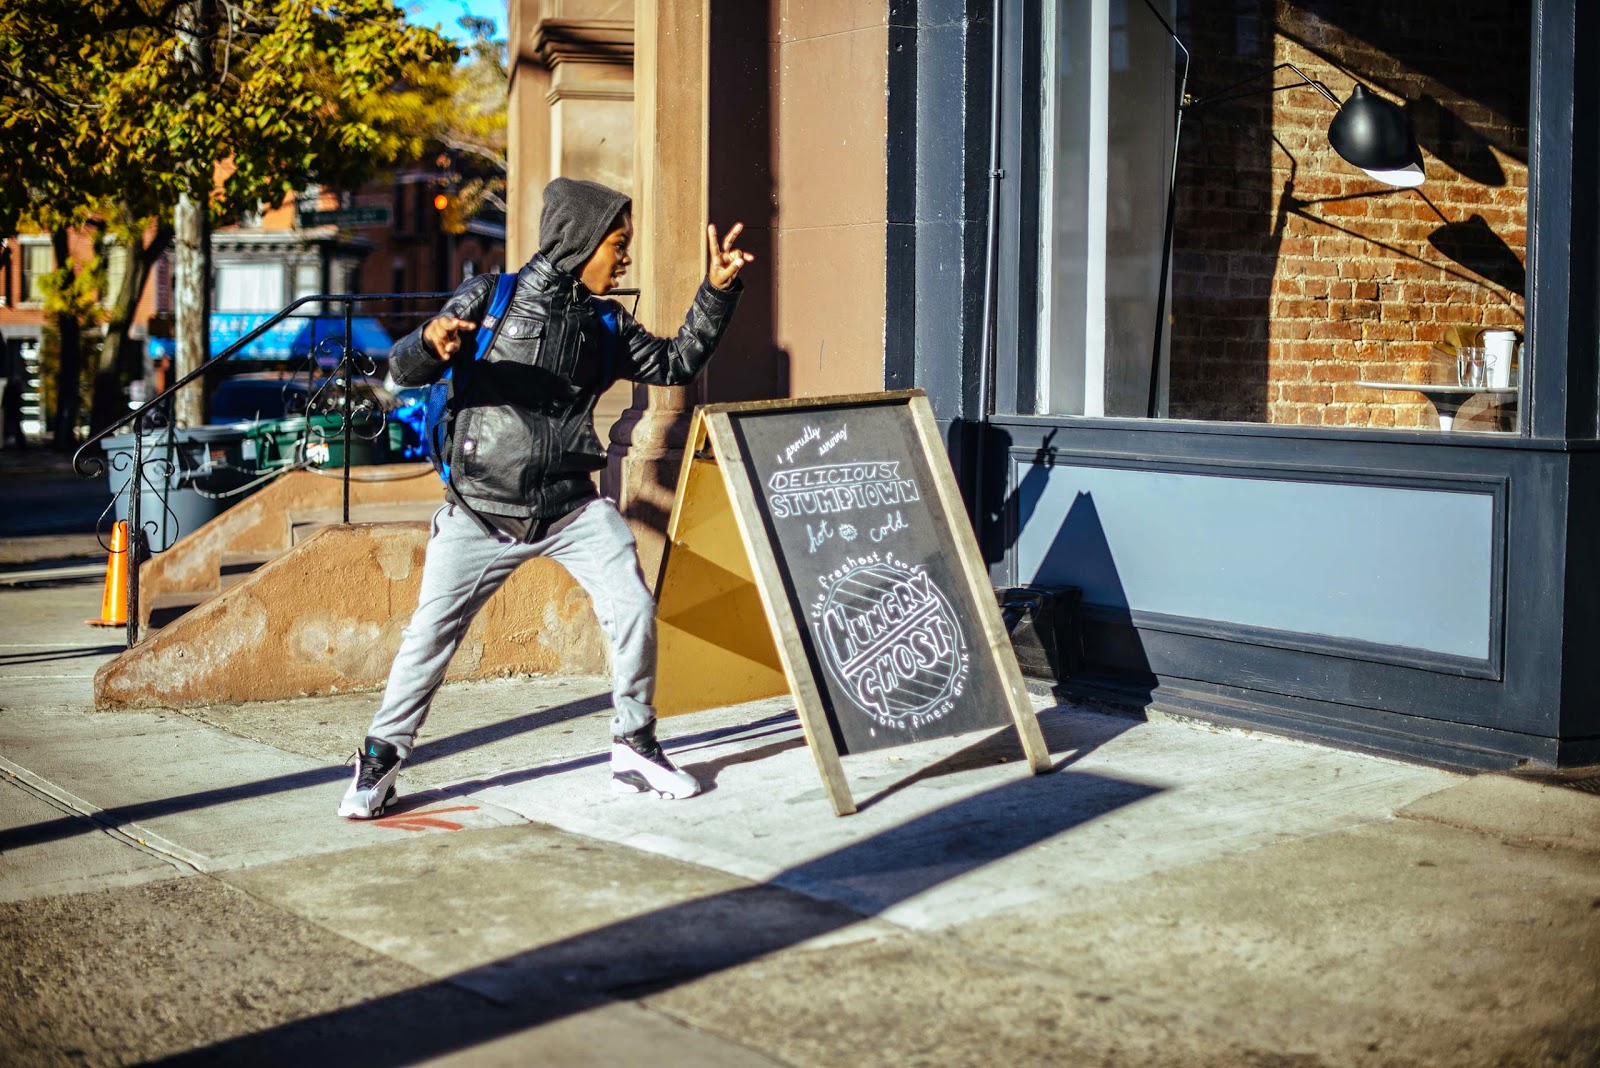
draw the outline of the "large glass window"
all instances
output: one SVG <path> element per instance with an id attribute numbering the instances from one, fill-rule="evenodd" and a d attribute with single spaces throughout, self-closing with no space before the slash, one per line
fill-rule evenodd
<path id="1" fill-rule="evenodd" d="M 1042 258 L 1039 336 L 1044 354 L 1036 380 L 1040 412 L 1087 415 L 1142 415 L 1146 411 L 1174 118 L 1172 42 L 1154 17 L 1130 21 L 1126 0 L 1088 0 L 1056 4 L 1046 37 L 1055 43 L 1044 80 L 1046 127 L 1041 233 L 1048 245 Z"/>
<path id="2" fill-rule="evenodd" d="M 1034 410 L 1043 414 L 1161 417 L 1306 425 L 1514 431 L 1524 322 L 1531 9 L 1527 0 L 1417 0 L 1398 18 L 1388 6 L 1305 0 L 1057 0 L 1046 4 L 1043 29 L 1039 288 Z M 1421 150 L 1425 180 L 1417 189 L 1384 184 L 1343 159 L 1329 144 L 1328 126 L 1357 86 L 1402 108 Z M 1180 57 L 1163 19 L 1191 53 L 1187 103 L 1177 123 Z M 1170 180 L 1175 190 L 1170 264 L 1163 293 L 1162 265 Z M 1182 131 L 1174 167 L 1174 128 Z"/>

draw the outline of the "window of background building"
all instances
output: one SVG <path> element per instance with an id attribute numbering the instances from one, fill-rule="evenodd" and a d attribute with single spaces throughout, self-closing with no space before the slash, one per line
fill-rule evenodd
<path id="1" fill-rule="evenodd" d="M 169 316 L 174 312 L 173 290 L 173 256 L 169 251 L 157 261 L 155 271 L 155 293 L 156 311 L 158 315 Z"/>
<path id="2" fill-rule="evenodd" d="M 34 241 L 23 240 L 18 247 L 19 275 L 19 303 L 43 303 L 44 297 L 40 284 L 41 279 L 55 269 L 53 249 L 46 239 Z"/>
<path id="3" fill-rule="evenodd" d="M 394 222 L 393 229 L 396 234 L 408 234 L 411 228 L 408 210 L 407 187 L 397 181 L 394 185 L 392 191 Z"/>
<path id="4" fill-rule="evenodd" d="M 1040 285 L 1036 411 L 1046 414 L 1144 416 L 1153 364 L 1159 369 L 1156 413 L 1171 418 L 1350 427 L 1438 426 L 1434 405 L 1416 391 L 1367 389 L 1356 382 L 1455 383 L 1451 347 L 1488 328 L 1524 333 L 1531 8 L 1527 1 L 1415 0 L 1399 18 L 1388 6 L 1305 0 L 1152 0 L 1193 53 L 1188 88 L 1194 99 L 1289 61 L 1345 99 L 1357 81 L 1406 107 L 1423 150 L 1427 180 L 1418 191 L 1383 186 L 1339 158 L 1326 141 L 1334 107 L 1309 87 L 1261 94 L 1189 110 L 1183 120 L 1166 330 L 1156 355 L 1156 300 L 1172 145 L 1175 50 L 1143 0 L 1054 0 L 1044 26 Z M 1516 399 L 1477 396 L 1461 409 L 1456 429 L 1515 430 Z M 1299 80 L 1284 69 L 1277 84 Z"/>
<path id="5" fill-rule="evenodd" d="M 319 293 L 320 287 L 320 264 L 315 260 L 302 260 L 293 265 L 293 300 Z"/>
<path id="6" fill-rule="evenodd" d="M 313 258 L 293 260 L 290 266 L 292 285 L 292 294 L 291 301 L 316 294 L 320 292 L 321 272 L 319 260 Z M 302 305 L 296 311 L 295 315 L 310 315 L 321 314 L 323 309 L 320 303 Z"/>
<path id="7" fill-rule="evenodd" d="M 275 312 L 282 308 L 286 302 L 283 298 L 285 270 L 281 262 L 265 263 L 228 263 L 219 265 L 216 270 L 215 307 L 218 312 Z"/>

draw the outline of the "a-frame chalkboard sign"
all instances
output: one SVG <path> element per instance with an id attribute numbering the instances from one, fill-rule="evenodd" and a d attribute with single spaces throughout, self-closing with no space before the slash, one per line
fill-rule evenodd
<path id="1" fill-rule="evenodd" d="M 694 416 L 657 586 L 660 656 L 656 705 L 664 716 L 790 692 L 836 814 L 856 811 L 839 756 L 1013 723 L 1031 768 L 1041 773 L 1051 764 L 926 397 L 914 390 L 834 397 L 700 406 Z"/>

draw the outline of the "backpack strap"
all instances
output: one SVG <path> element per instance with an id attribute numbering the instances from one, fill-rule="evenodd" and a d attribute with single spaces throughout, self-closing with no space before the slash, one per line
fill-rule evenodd
<path id="1" fill-rule="evenodd" d="M 451 382 L 455 368 L 452 364 L 430 388 L 425 401 L 425 447 L 445 481 L 449 482 L 449 468 L 446 443 L 453 390 Z M 515 272 L 503 272 L 498 275 L 489 307 L 480 322 L 468 363 L 486 357 L 497 338 L 513 293 L 517 276 Z"/>
<path id="2" fill-rule="evenodd" d="M 620 345 L 620 328 L 619 317 L 620 305 L 614 301 L 597 297 L 592 297 L 594 309 L 602 328 L 603 338 L 602 372 L 604 381 L 610 384 L 617 380 L 615 376 Z"/>
<path id="3" fill-rule="evenodd" d="M 498 335 L 502 321 L 509 306 L 516 279 L 516 273 L 503 272 L 498 275 L 491 303 L 480 323 L 473 359 L 482 359 L 487 355 Z"/>

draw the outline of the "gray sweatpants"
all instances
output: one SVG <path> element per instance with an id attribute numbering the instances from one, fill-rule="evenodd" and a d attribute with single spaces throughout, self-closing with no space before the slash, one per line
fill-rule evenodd
<path id="1" fill-rule="evenodd" d="M 435 514 L 424 563 L 418 607 L 405 630 L 389 676 L 385 694 L 367 734 L 395 746 L 407 758 L 453 656 L 476 613 L 521 563 L 540 556 L 559 560 L 591 597 L 595 613 L 611 644 L 614 712 L 611 725 L 613 736 L 628 733 L 653 722 L 656 648 L 655 603 L 643 580 L 631 531 L 610 500 L 598 499 L 582 507 L 576 517 L 554 534 L 528 544 L 484 529 L 459 507 L 447 504 Z"/>

